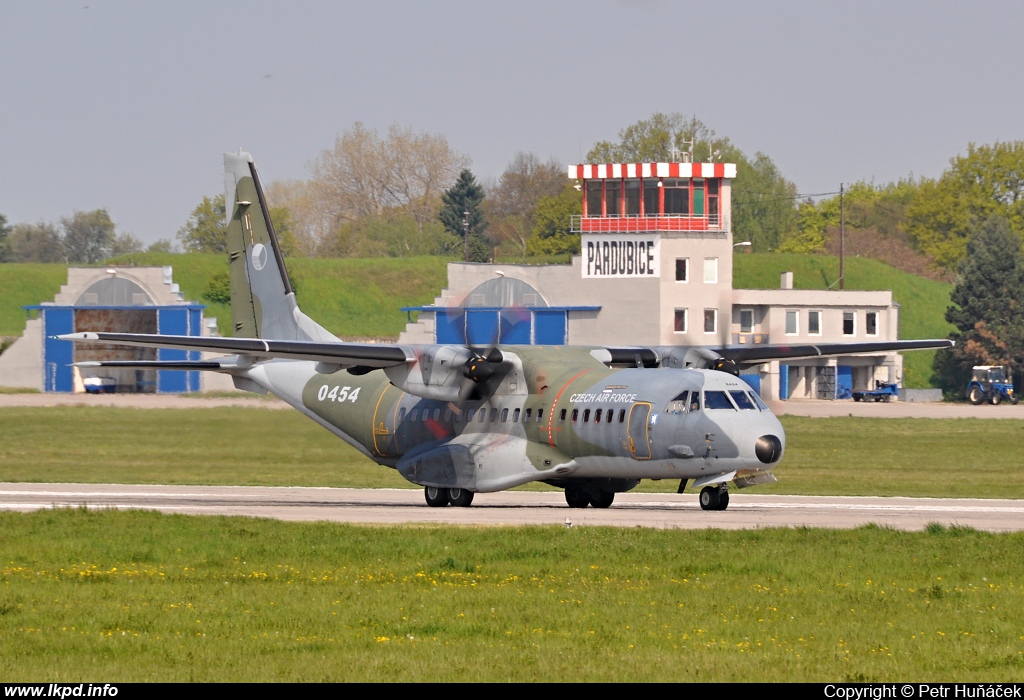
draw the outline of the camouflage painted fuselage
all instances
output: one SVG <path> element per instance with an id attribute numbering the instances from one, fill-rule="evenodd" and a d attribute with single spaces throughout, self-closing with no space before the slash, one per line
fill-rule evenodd
<path id="1" fill-rule="evenodd" d="M 411 482 L 423 485 L 464 488 L 479 492 L 496 491 L 532 481 L 562 482 L 579 479 L 615 479 L 624 483 L 617 490 L 631 488 L 638 479 L 693 479 L 731 472 L 746 476 L 775 466 L 786 438 L 777 418 L 765 408 L 713 408 L 699 403 L 695 411 L 677 399 L 683 392 L 734 391 L 749 393 L 749 387 L 736 376 L 710 370 L 644 369 L 610 369 L 581 347 L 499 346 L 501 353 L 513 365 L 491 396 L 483 401 L 445 402 L 413 396 L 396 388 L 381 369 L 357 376 L 341 370 L 330 374 L 318 373 L 314 362 L 277 360 L 260 364 L 250 371 L 249 378 L 296 407 L 380 464 L 394 467 Z M 758 458 L 754 448 L 758 437 L 775 435 L 781 450 L 769 464 Z"/>

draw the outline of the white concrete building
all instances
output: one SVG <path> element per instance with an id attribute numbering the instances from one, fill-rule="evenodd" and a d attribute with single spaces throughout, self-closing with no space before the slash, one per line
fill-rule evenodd
<path id="1" fill-rule="evenodd" d="M 567 265 L 450 264 L 448 286 L 431 306 L 406 309 L 420 314 L 399 338 L 401 343 L 490 342 L 593 345 L 674 345 L 720 347 L 725 345 L 770 344 L 780 345 L 898 340 L 898 308 L 889 292 L 794 290 L 791 273 L 783 274 L 779 290 L 733 289 L 732 258 L 736 248 L 731 229 L 731 182 L 737 171 L 732 164 L 645 163 L 569 166 L 569 177 L 578 181 L 583 199 L 583 215 L 573 218 L 572 227 L 581 234 L 581 252 Z M 849 396 L 853 390 L 874 388 L 874 381 L 900 381 L 903 358 L 894 352 L 871 355 L 805 359 L 784 364 L 772 362 L 744 370 L 745 378 L 767 398 L 833 398 Z"/>

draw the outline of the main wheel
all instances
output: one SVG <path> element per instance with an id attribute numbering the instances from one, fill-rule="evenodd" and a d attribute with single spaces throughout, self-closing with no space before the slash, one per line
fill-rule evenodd
<path id="1" fill-rule="evenodd" d="M 591 504 L 596 508 L 608 508 L 614 502 L 615 493 L 611 491 L 598 490 L 590 499 Z"/>
<path id="2" fill-rule="evenodd" d="M 726 510 L 729 504 L 729 491 L 722 489 L 719 494 L 719 502 L 718 506 L 716 510 L 722 511 Z"/>
<path id="3" fill-rule="evenodd" d="M 1000 404 L 1002 397 L 1001 392 L 1000 394 L 997 390 L 990 399 L 990 403 L 995 406 Z"/>
<path id="4" fill-rule="evenodd" d="M 979 387 L 975 386 L 970 388 L 968 395 L 969 402 L 975 405 L 980 405 L 984 400 L 984 393 Z"/>
<path id="5" fill-rule="evenodd" d="M 577 486 L 567 486 L 565 489 L 565 499 L 570 508 L 586 508 L 590 503 L 590 499 L 587 493 L 582 489 Z"/>
<path id="6" fill-rule="evenodd" d="M 449 495 L 448 490 L 439 487 L 427 486 L 424 491 L 426 503 L 431 507 L 443 507 L 449 505 Z"/>
<path id="7" fill-rule="evenodd" d="M 717 510 L 720 502 L 720 495 L 717 487 L 707 486 L 701 490 L 699 497 L 701 508 L 705 510 Z"/>
<path id="8" fill-rule="evenodd" d="M 448 500 L 452 506 L 461 507 L 469 507 L 473 501 L 474 493 L 466 489 L 456 488 L 450 488 L 448 491 Z"/>

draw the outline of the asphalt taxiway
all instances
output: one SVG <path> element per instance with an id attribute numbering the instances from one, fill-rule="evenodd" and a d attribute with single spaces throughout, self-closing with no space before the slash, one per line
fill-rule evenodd
<path id="1" fill-rule="evenodd" d="M 294 521 L 327 521 L 374 524 L 450 524 L 466 526 L 535 525 L 643 527 L 667 529 L 805 527 L 849 528 L 870 524 L 902 530 L 922 530 L 930 523 L 963 526 L 993 532 L 1024 531 L 1024 500 L 797 496 L 745 494 L 734 489 L 728 510 L 721 512 L 701 511 L 695 495 L 619 493 L 611 509 L 568 509 L 561 492 L 510 491 L 478 495 L 470 508 L 431 508 L 426 506 L 421 489 L 348 489 L 322 488 L 0 483 L 0 510 L 28 511 L 56 507 L 75 507 L 155 510 L 169 513 L 208 514 L 260 517 Z"/>

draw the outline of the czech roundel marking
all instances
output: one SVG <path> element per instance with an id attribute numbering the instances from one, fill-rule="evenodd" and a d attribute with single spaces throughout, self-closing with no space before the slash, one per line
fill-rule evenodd
<path id="1" fill-rule="evenodd" d="M 262 243 L 254 244 L 251 254 L 251 258 L 253 266 L 257 271 L 262 270 L 268 259 L 268 253 L 265 247 Z"/>

